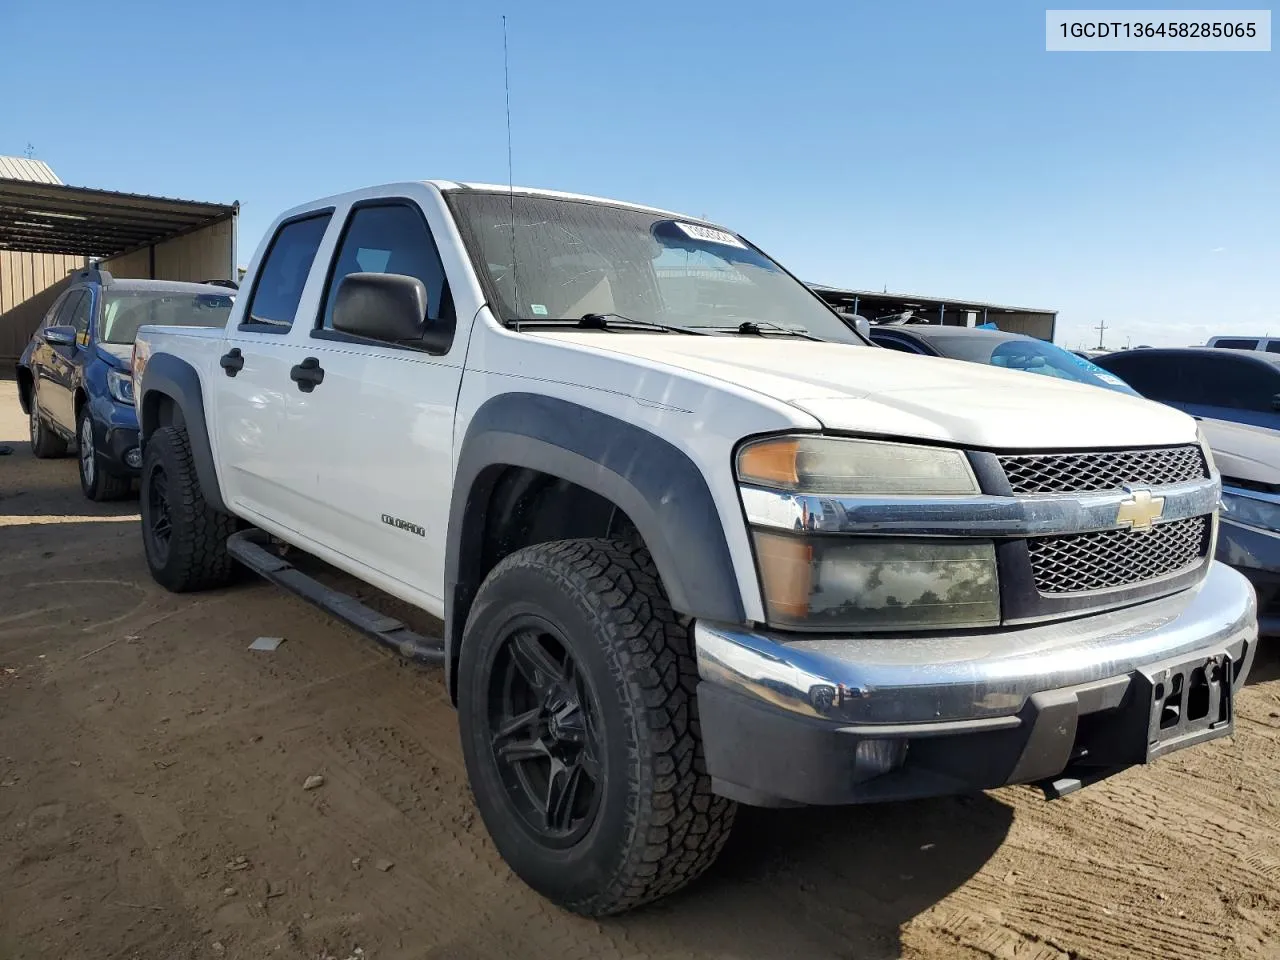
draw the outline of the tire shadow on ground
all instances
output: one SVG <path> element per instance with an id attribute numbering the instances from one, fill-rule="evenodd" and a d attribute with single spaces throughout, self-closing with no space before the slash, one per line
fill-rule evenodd
<path id="1" fill-rule="evenodd" d="M 741 808 L 728 848 L 707 874 L 682 894 L 634 914 L 606 921 L 634 941 L 673 941 L 686 951 L 757 960 L 805 955 L 879 957 L 900 956 L 902 927 L 968 881 L 996 852 L 1012 827 L 1013 809 L 986 795 L 852 807 L 775 810 Z"/>

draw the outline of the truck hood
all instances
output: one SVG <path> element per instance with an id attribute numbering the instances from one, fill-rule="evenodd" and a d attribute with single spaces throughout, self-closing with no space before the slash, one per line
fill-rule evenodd
<path id="1" fill-rule="evenodd" d="M 531 334 L 538 337 L 608 352 L 693 372 L 751 389 L 809 413 L 827 429 L 925 439 L 993 449 L 1062 449 L 1173 444 L 1195 441 L 1197 429 L 1192 418 L 1172 408 L 1115 391 L 968 362 L 910 355 L 882 348 L 769 337 L 703 337 L 668 334 L 618 334 L 555 330 Z"/>

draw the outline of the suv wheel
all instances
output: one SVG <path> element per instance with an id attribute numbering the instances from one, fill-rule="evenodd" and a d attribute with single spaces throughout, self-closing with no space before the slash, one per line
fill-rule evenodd
<path id="1" fill-rule="evenodd" d="M 129 494 L 132 486 L 132 479 L 111 474 L 106 471 L 96 451 L 92 419 L 87 405 L 80 410 L 77 435 L 79 451 L 79 472 L 82 491 L 88 499 L 99 502 L 119 499 Z"/>
<path id="2" fill-rule="evenodd" d="M 67 452 L 67 443 L 55 434 L 42 418 L 40 411 L 37 393 L 33 385 L 29 406 L 29 427 L 31 448 L 35 458 L 55 458 L 65 456 Z"/>
<path id="3" fill-rule="evenodd" d="M 187 431 L 181 427 L 163 427 L 156 430 L 146 442 L 141 482 L 140 507 L 145 555 L 153 578 L 172 592 L 184 592 L 225 586 L 234 577 L 234 563 L 226 549 L 226 540 L 236 529 L 236 518 L 212 509 L 205 501 L 195 471 Z"/>
<path id="4" fill-rule="evenodd" d="M 672 612 L 647 551 L 642 546 L 609 540 L 569 540 L 531 546 L 509 555 L 491 572 L 479 590 L 465 630 L 459 667 L 459 712 L 465 760 L 479 811 L 501 855 L 528 885 L 565 908 L 590 916 L 618 913 L 676 891 L 702 873 L 719 855 L 733 821 L 735 804 L 712 794 L 699 737 L 695 693 L 697 675 L 688 632 Z"/>

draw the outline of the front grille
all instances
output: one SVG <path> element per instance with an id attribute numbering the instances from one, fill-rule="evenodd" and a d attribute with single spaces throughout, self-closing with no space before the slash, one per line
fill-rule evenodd
<path id="1" fill-rule="evenodd" d="M 1127 484 L 1153 486 L 1198 480 L 1209 476 L 1207 466 L 1198 443 L 1183 446 L 1110 452 L 1001 455 L 999 459 L 1014 494 L 1057 493 L 1119 489 Z"/>
<path id="2" fill-rule="evenodd" d="M 1181 571 L 1197 564 L 1207 553 L 1211 518 L 1200 516 L 1158 525 L 1144 531 L 1112 530 L 1065 536 L 1028 539 L 1035 585 L 1040 594 L 1061 595 L 1131 585 Z"/>

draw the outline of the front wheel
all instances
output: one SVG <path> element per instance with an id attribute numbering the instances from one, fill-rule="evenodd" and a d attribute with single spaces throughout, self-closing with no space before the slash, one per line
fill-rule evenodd
<path id="1" fill-rule="evenodd" d="M 187 431 L 181 427 L 161 427 L 146 441 L 140 491 L 140 508 L 145 556 L 153 578 L 172 592 L 184 592 L 225 586 L 234 577 L 234 562 L 226 549 L 226 541 L 236 528 L 235 518 L 212 509 L 205 500 L 196 474 Z"/>
<path id="2" fill-rule="evenodd" d="M 712 794 L 699 735 L 695 694 L 697 675 L 688 632 L 671 610 L 646 549 L 616 540 L 574 540 L 540 544 L 515 552 L 498 564 L 479 590 L 466 627 L 459 666 L 459 713 L 465 759 L 479 811 L 501 855 L 527 884 L 565 908 L 593 917 L 623 912 L 676 891 L 702 873 L 719 855 L 733 821 L 735 804 Z"/>
<path id="3" fill-rule="evenodd" d="M 132 486 L 130 478 L 111 474 L 106 471 L 96 450 L 92 418 L 86 404 L 80 411 L 78 428 L 79 462 L 79 472 L 82 491 L 88 499 L 99 502 L 120 499 L 128 495 Z"/>

